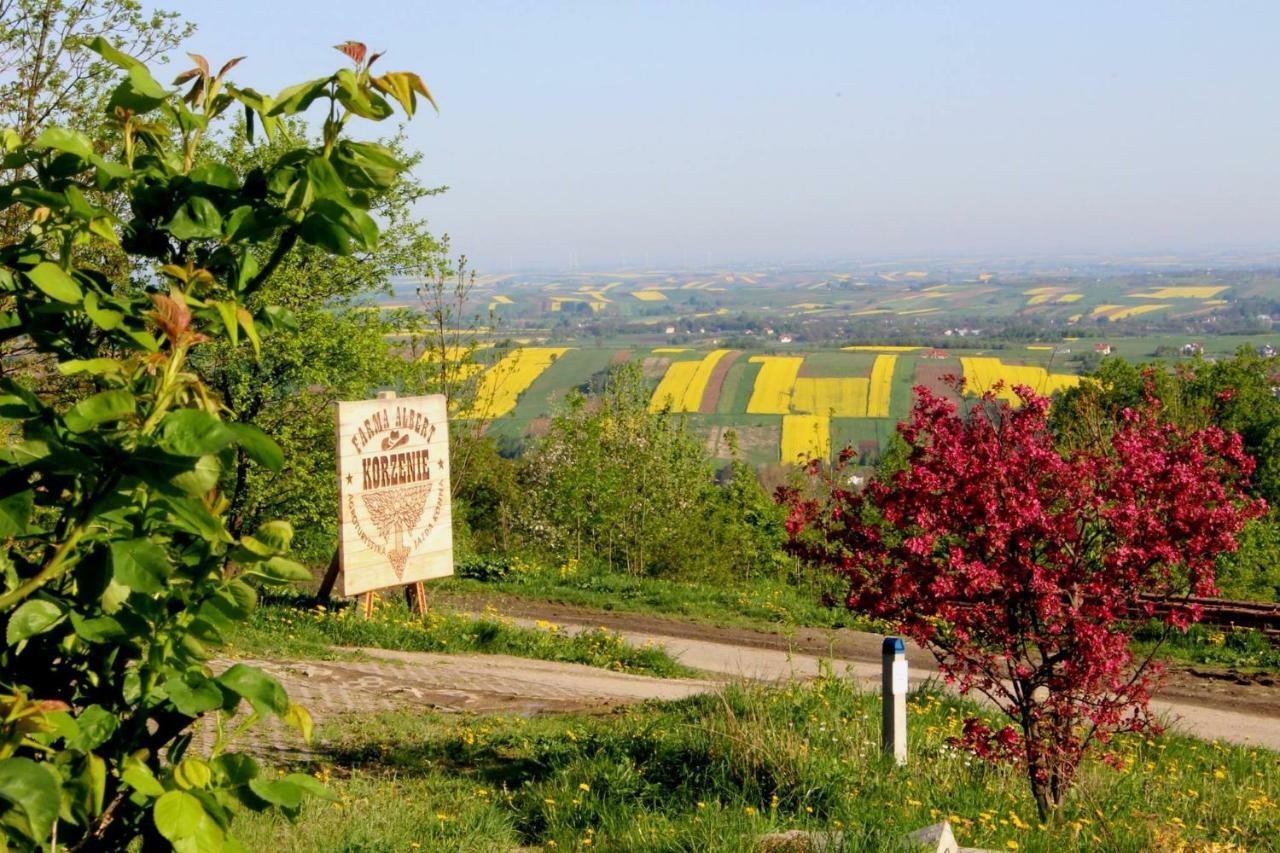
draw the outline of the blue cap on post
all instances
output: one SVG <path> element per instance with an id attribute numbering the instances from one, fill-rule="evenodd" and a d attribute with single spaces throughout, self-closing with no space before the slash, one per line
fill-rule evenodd
<path id="1" fill-rule="evenodd" d="M 902 639 L 898 637 L 888 637 L 883 640 L 882 647 L 882 654 L 887 655 L 905 653 L 905 647 Z"/>

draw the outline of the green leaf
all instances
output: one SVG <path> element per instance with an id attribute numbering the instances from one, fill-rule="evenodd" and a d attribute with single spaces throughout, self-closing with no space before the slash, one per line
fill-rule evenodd
<path id="1" fill-rule="evenodd" d="M 294 529 L 289 522 L 280 520 L 266 522 L 259 526 L 255 532 L 254 537 L 277 553 L 284 553 L 289 550 L 294 533 Z"/>
<path id="2" fill-rule="evenodd" d="M 34 509 L 34 493 L 30 490 L 25 490 L 7 496 L 0 500 L 0 538 L 10 538 L 26 535 L 30 529 L 30 522 Z"/>
<path id="3" fill-rule="evenodd" d="M 62 620 L 64 614 L 61 608 L 53 602 L 42 599 L 28 599 L 11 614 L 6 629 L 6 641 L 10 646 L 49 630 Z"/>
<path id="4" fill-rule="evenodd" d="M 46 261 L 23 273 L 25 277 L 49 297 L 58 301 L 71 304 L 80 303 L 83 297 L 81 288 L 69 274 L 56 264 Z"/>
<path id="5" fill-rule="evenodd" d="M 304 111 L 318 98 L 324 95 L 333 78 L 327 77 L 291 86 L 281 91 L 266 114 L 271 117 L 292 115 Z"/>
<path id="6" fill-rule="evenodd" d="M 44 130 L 31 145 L 37 149 L 53 149 L 72 154 L 86 161 L 95 160 L 95 154 L 90 140 L 85 135 L 75 131 L 57 127 L 49 127 Z"/>
<path id="7" fill-rule="evenodd" d="M 170 93 L 161 86 L 144 66 L 138 65 L 130 68 L 127 77 L 112 91 L 108 104 L 109 111 L 119 108 L 141 115 L 150 112 L 161 106 L 168 98 Z"/>
<path id="8" fill-rule="evenodd" d="M 67 746 L 74 750 L 84 752 L 92 751 L 108 741 L 117 730 L 119 722 L 114 715 L 98 705 L 89 705 L 76 719 L 80 734 Z"/>
<path id="9" fill-rule="evenodd" d="M 225 425 L 233 434 L 236 442 L 253 461 L 274 472 L 282 468 L 284 460 L 283 452 L 277 443 L 259 428 L 251 424 L 227 423 Z"/>
<path id="10" fill-rule="evenodd" d="M 358 249 L 368 250 L 376 247 L 378 231 L 375 221 L 364 211 L 331 198 L 323 198 L 316 201 L 305 216 L 299 228 L 299 235 L 305 241 L 340 256 L 346 256 Z"/>
<path id="11" fill-rule="evenodd" d="M 378 144 L 342 140 L 335 147 L 331 160 L 335 169 L 347 186 L 354 189 L 383 190 L 391 186 L 405 166 L 388 147 Z"/>
<path id="12" fill-rule="evenodd" d="M 255 355 L 260 357 L 261 351 L 261 341 L 259 336 L 252 316 L 249 311 L 241 307 L 237 309 L 236 313 L 237 319 L 252 343 L 254 349 Z"/>
<path id="13" fill-rule="evenodd" d="M 157 780 L 148 766 L 135 758 L 125 758 L 124 769 L 121 775 L 121 779 L 136 791 L 148 797 L 162 797 L 165 792 L 163 785 Z"/>
<path id="14" fill-rule="evenodd" d="M 65 415 L 64 420 L 68 428 L 74 433 L 84 433 L 103 423 L 121 420 L 135 413 L 136 407 L 135 399 L 131 393 L 121 388 L 98 393 L 79 402 Z"/>
<path id="15" fill-rule="evenodd" d="M 103 330 L 112 330 L 119 327 L 123 319 L 123 312 L 102 308 L 99 295 L 90 290 L 86 295 L 84 301 L 84 308 L 93 323 Z"/>
<path id="16" fill-rule="evenodd" d="M 276 556 L 254 566 L 254 573 L 261 575 L 270 580 L 283 583 L 304 582 L 314 579 L 311 572 L 301 564 L 283 557 Z"/>
<path id="17" fill-rule="evenodd" d="M 313 777 L 299 773 L 293 773 L 275 780 L 257 778 L 249 782 L 250 790 L 269 803 L 288 809 L 297 809 L 306 795 L 316 796 L 328 800 L 337 800 L 336 796 L 317 780 Z"/>
<path id="18" fill-rule="evenodd" d="M 244 664 L 236 664 L 217 678 L 218 682 L 236 694 L 247 700 L 260 715 L 271 714 L 282 716 L 288 712 L 289 704 L 286 692 L 276 680 L 259 670 Z"/>
<path id="19" fill-rule="evenodd" d="M 153 808 L 153 819 L 156 827 L 160 834 L 173 843 L 196 836 L 200 823 L 207 815 L 201 803 L 196 797 L 182 791 L 167 791 L 157 800 Z"/>
<path id="20" fill-rule="evenodd" d="M 170 484 L 189 495 L 196 496 L 204 495 L 217 486 L 222 471 L 222 467 L 217 458 L 211 454 L 200 458 L 188 469 L 170 479 Z"/>
<path id="21" fill-rule="evenodd" d="M 348 192 L 346 186 L 330 161 L 317 155 L 307 162 L 306 172 L 312 191 L 316 197 L 330 197 L 349 202 Z"/>
<path id="22" fill-rule="evenodd" d="M 105 760 L 95 754 L 90 753 L 86 756 L 85 773 L 85 780 L 88 786 L 91 799 L 89 812 L 93 817 L 102 814 L 105 795 L 106 777 L 107 773 Z"/>
<path id="23" fill-rule="evenodd" d="M 216 206 L 208 199 L 202 196 L 191 196 L 178 210 L 163 228 L 179 240 L 208 239 L 215 239 L 222 236 L 222 218 Z"/>
<path id="24" fill-rule="evenodd" d="M 230 786 L 237 786 L 246 784 L 259 775 L 259 769 L 255 761 L 250 756 L 236 753 L 225 753 L 213 759 L 211 765 L 215 773 L 225 779 L 226 784 Z"/>
<path id="25" fill-rule="evenodd" d="M 186 757 L 174 769 L 174 779 L 183 789 L 200 789 L 207 788 L 212 781 L 212 772 L 209 765 L 201 759 L 194 757 Z"/>
<path id="26" fill-rule="evenodd" d="M 200 457 L 216 453 L 235 440 L 236 436 L 218 417 L 200 409 L 180 409 L 168 413 L 161 422 L 158 442 L 161 448 L 168 452 L 179 456 Z"/>
<path id="27" fill-rule="evenodd" d="M 173 569 L 168 557 L 163 548 L 148 539 L 133 539 L 112 542 L 110 547 L 114 580 L 134 590 L 145 593 L 156 593 L 162 591 Z"/>
<path id="28" fill-rule="evenodd" d="M 30 839 L 41 845 L 49 838 L 61 805 L 60 782 L 57 773 L 46 763 L 38 763 L 24 757 L 12 757 L 0 761 L 0 799 L 11 803 L 19 814 L 9 816 L 9 820 L 18 825 Z"/>
<path id="29" fill-rule="evenodd" d="M 164 682 L 164 689 L 172 702 L 179 712 L 187 716 L 194 717 L 222 706 L 224 702 L 223 692 L 211 681 L 201 675 L 194 678 L 194 685 L 180 677 L 171 677 Z"/>
<path id="30" fill-rule="evenodd" d="M 219 301 L 212 303 L 217 311 L 232 346 L 238 344 L 238 334 L 239 328 L 236 316 L 237 305 L 233 302 Z"/>
<path id="31" fill-rule="evenodd" d="M 229 543 L 233 541 L 227 531 L 222 519 L 213 515 L 201 501 L 195 499 L 166 496 L 162 499 L 164 507 L 168 509 L 171 523 L 210 542 L 222 542 Z"/>
<path id="32" fill-rule="evenodd" d="M 0 459 L 16 466 L 28 465 L 48 457 L 51 451 L 47 442 L 39 439 L 29 439 L 0 449 Z M 13 535 L 4 533 L 2 514 L 0 514 L 0 536 Z"/>
<path id="33" fill-rule="evenodd" d="M 72 359 L 58 364 L 58 371 L 64 375 L 73 375 L 79 373 L 87 373 L 91 375 L 119 375 L 123 370 L 123 365 L 116 359 L 102 357 L 89 359 Z"/>
<path id="34" fill-rule="evenodd" d="M 88 49 L 96 53 L 112 64 L 126 70 L 143 65 L 141 61 L 120 51 L 99 35 L 87 44 Z"/>
<path id="35" fill-rule="evenodd" d="M 234 170 L 225 164 L 213 160 L 202 164 L 193 169 L 189 176 L 193 182 L 205 184 L 222 189 L 231 190 L 237 190 L 240 186 L 239 180 Z"/>
<path id="36" fill-rule="evenodd" d="M 126 636 L 127 632 L 117 620 L 108 616 L 85 618 L 73 611 L 70 616 L 76 635 L 87 642 L 94 643 L 103 643 L 112 642 Z"/>

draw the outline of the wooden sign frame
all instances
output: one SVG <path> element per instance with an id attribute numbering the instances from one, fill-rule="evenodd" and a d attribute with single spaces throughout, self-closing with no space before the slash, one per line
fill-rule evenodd
<path id="1" fill-rule="evenodd" d="M 322 599 L 330 594 L 341 569 L 344 595 L 370 594 L 381 589 L 405 585 L 413 586 L 419 609 L 425 609 L 424 580 L 453 574 L 447 411 L 444 395 L 402 398 L 386 391 L 374 400 L 337 403 L 336 414 L 339 521 L 339 545 L 319 591 Z M 371 595 L 365 595 L 366 615 L 372 604 Z"/>

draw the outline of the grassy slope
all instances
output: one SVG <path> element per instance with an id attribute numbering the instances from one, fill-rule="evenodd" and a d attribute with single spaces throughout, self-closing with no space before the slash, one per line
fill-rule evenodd
<path id="1" fill-rule="evenodd" d="M 1039 823 L 1023 777 L 1012 767 L 990 767 L 946 745 L 974 708 L 932 692 L 911 695 L 912 762 L 905 768 L 892 767 L 880 758 L 878 697 L 858 693 L 845 681 L 828 679 L 782 689 L 730 688 L 726 694 L 629 708 L 606 716 L 561 716 L 530 719 L 426 714 L 384 714 L 337 721 L 322 731 L 322 742 L 332 745 L 315 772 L 341 797 L 338 803 L 308 802 L 297 825 L 276 816 L 243 816 L 232 827 L 247 849 L 276 851 L 429 850 L 506 851 L 523 844 L 559 849 L 742 851 L 764 833 L 794 828 L 843 832 L 851 850 L 891 850 L 902 833 L 950 817 L 962 845 L 1031 851 L 1141 851 L 1161 849 L 1268 849 L 1280 835 L 1280 764 L 1265 750 L 1226 747 L 1178 737 L 1120 739 L 1113 746 L 1121 771 L 1091 760 L 1083 766 L 1076 791 L 1052 824 Z"/>
<path id="2" fill-rule="evenodd" d="M 646 613 L 676 617 L 705 624 L 753 628 L 769 631 L 785 630 L 786 626 L 838 627 L 866 627 L 871 623 L 845 610 L 824 607 L 819 604 L 820 590 L 803 590 L 787 583 L 765 578 L 738 585 L 667 580 L 580 569 L 563 577 L 557 570 L 537 570 L 498 581 L 483 582 L 457 578 L 442 582 L 437 588 L 442 591 L 469 594 L 503 593 L 533 600 L 542 600 L 612 611 Z"/>

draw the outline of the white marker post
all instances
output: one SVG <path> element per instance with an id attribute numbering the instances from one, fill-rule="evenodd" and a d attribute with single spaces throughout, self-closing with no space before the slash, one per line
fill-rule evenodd
<path id="1" fill-rule="evenodd" d="M 908 688 L 908 672 L 903 639 L 890 636 L 882 642 L 882 747 L 886 754 L 891 751 L 897 764 L 901 766 L 907 763 L 906 695 Z"/>

